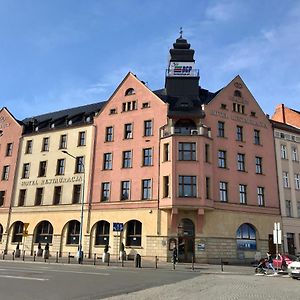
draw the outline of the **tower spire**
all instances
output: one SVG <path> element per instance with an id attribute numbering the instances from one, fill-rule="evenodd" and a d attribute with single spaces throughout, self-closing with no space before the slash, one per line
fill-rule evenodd
<path id="1" fill-rule="evenodd" d="M 183 30 L 182 26 L 181 28 L 180 26 L 180 38 L 182 38 Z"/>

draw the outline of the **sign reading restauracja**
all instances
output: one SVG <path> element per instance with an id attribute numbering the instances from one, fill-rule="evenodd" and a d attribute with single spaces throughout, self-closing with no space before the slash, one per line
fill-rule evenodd
<path id="1" fill-rule="evenodd" d="M 21 186 L 41 186 L 54 184 L 71 183 L 78 182 L 82 182 L 82 177 L 80 176 L 72 176 L 72 177 L 54 178 L 50 179 L 34 180 L 27 180 L 21 181 Z"/>

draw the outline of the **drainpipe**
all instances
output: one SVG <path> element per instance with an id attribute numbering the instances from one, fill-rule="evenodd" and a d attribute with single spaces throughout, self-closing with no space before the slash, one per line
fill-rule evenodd
<path id="1" fill-rule="evenodd" d="M 281 104 L 281 108 L 282 114 L 283 123 L 286 123 L 285 112 L 285 108 L 284 104 Z"/>

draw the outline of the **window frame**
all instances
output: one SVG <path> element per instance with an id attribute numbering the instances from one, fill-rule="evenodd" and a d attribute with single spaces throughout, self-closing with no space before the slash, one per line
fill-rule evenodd
<path id="1" fill-rule="evenodd" d="M 196 143 L 194 142 L 179 142 L 178 145 L 178 160 L 181 161 L 196 161 Z"/>
<path id="2" fill-rule="evenodd" d="M 197 176 L 193 175 L 179 175 L 178 178 L 178 197 L 183 198 L 197 198 Z"/>

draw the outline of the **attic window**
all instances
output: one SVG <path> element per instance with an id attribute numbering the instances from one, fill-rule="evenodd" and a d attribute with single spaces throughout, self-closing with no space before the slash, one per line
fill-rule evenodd
<path id="1" fill-rule="evenodd" d="M 72 125 L 73 121 L 72 123 L 72 120 L 69 120 L 68 123 L 68 125 Z"/>
<path id="2" fill-rule="evenodd" d="M 38 125 L 36 128 L 35 126 L 35 131 L 38 131 L 39 129 Z"/>
<path id="3" fill-rule="evenodd" d="M 150 107 L 150 103 L 149 102 L 145 102 L 143 103 L 142 104 L 142 108 L 149 108 Z"/>
<path id="4" fill-rule="evenodd" d="M 52 123 L 51 126 L 51 128 L 55 128 L 55 123 Z"/>
<path id="5" fill-rule="evenodd" d="M 256 116 L 256 112 L 252 111 L 251 112 L 251 116 L 254 117 Z"/>
<path id="6" fill-rule="evenodd" d="M 125 96 L 134 95 L 135 94 L 135 90 L 132 88 L 130 88 L 126 90 L 125 95 Z"/>
<path id="7" fill-rule="evenodd" d="M 89 116 L 87 117 L 86 118 L 86 122 L 90 122 L 91 121 L 91 117 Z"/>
<path id="8" fill-rule="evenodd" d="M 223 103 L 221 103 L 220 108 L 223 109 L 227 109 L 227 105 Z"/>
<path id="9" fill-rule="evenodd" d="M 118 111 L 114 108 L 112 109 L 110 109 L 110 114 L 116 114 L 117 112 Z"/>
<path id="10" fill-rule="evenodd" d="M 239 90 L 235 90 L 234 92 L 234 96 L 237 97 L 242 97 L 242 95 L 240 91 Z"/>
<path id="11" fill-rule="evenodd" d="M 180 106 L 185 108 L 189 107 L 189 104 L 186 102 L 182 102 L 180 105 Z"/>

